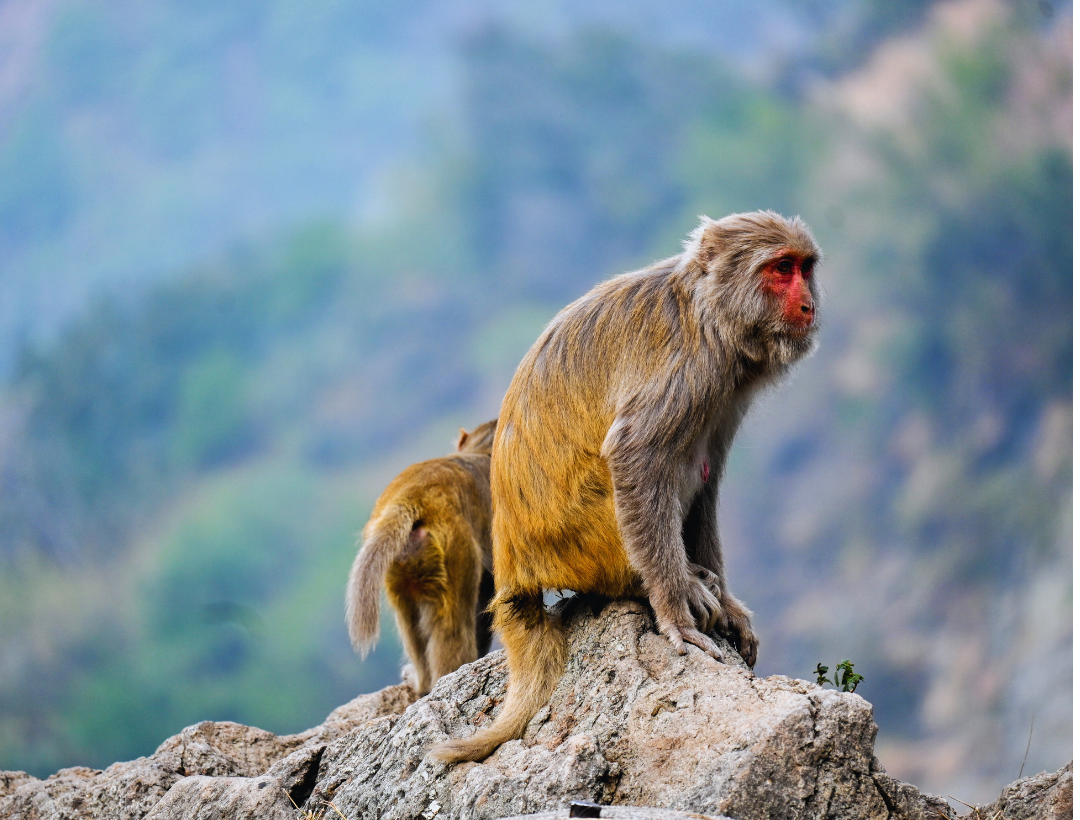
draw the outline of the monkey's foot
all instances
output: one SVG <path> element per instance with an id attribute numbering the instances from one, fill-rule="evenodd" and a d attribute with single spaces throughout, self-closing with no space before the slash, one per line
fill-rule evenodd
<path id="1" fill-rule="evenodd" d="M 730 641 L 752 670 L 757 660 L 758 641 L 751 627 L 751 614 L 740 601 L 729 594 L 724 596 L 721 604 L 725 614 L 717 626 L 717 631 L 726 639 Z"/>
<path id="2" fill-rule="evenodd" d="M 720 660 L 721 656 L 720 650 L 712 639 L 692 627 L 682 627 L 672 624 L 670 625 L 660 625 L 660 632 L 666 636 L 673 645 L 676 651 L 680 655 L 686 654 L 686 642 L 694 645 L 715 659 Z"/>
<path id="3" fill-rule="evenodd" d="M 699 580 L 715 594 L 718 599 L 722 598 L 724 594 L 724 587 L 718 575 L 704 567 L 696 564 L 689 564 L 691 574 Z"/>
<path id="4" fill-rule="evenodd" d="M 720 579 L 716 574 L 705 568 L 695 564 L 690 564 L 691 578 L 687 598 L 687 602 L 701 632 L 710 632 L 726 621 L 727 616 L 723 608 L 723 602 L 726 596 Z"/>
<path id="5" fill-rule="evenodd" d="M 418 673 L 415 667 L 411 662 L 403 666 L 401 673 L 402 675 L 402 680 L 421 696 L 425 694 L 430 687 L 426 689 L 422 689 Z"/>

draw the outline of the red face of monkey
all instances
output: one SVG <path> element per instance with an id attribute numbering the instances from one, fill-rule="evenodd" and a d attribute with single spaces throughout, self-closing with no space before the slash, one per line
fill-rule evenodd
<path id="1" fill-rule="evenodd" d="M 810 282 L 816 258 L 803 256 L 792 251 L 784 250 L 762 270 L 762 290 L 775 301 L 779 308 L 781 317 L 794 333 L 801 334 L 808 332 L 813 324 L 815 313 L 814 297 L 810 286 Z"/>

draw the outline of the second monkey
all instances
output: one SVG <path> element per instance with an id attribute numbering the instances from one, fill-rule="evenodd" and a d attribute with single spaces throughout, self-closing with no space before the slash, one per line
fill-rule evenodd
<path id="1" fill-rule="evenodd" d="M 406 671 L 406 679 L 420 695 L 426 694 L 440 677 L 487 653 L 492 641 L 491 616 L 485 611 L 494 591 L 492 576 L 490 469 L 491 449 L 496 423 L 490 420 L 468 433 L 462 429 L 455 454 L 411 465 L 392 481 L 380 497 L 362 534 L 362 545 L 351 568 L 346 595 L 347 624 L 354 647 L 366 654 L 378 639 L 380 587 L 385 586 L 412 669 Z"/>

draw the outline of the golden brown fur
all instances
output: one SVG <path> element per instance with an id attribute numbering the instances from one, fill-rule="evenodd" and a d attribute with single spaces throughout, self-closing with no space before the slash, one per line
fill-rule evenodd
<path id="1" fill-rule="evenodd" d="M 493 591 L 491 539 L 490 454 L 496 421 L 490 421 L 460 436 L 455 454 L 414 464 L 397 476 L 381 495 L 362 534 L 362 545 L 351 568 L 346 597 L 347 620 L 353 645 L 365 655 L 378 639 L 380 585 L 385 585 L 389 601 L 394 608 L 398 630 L 412 665 L 406 676 L 420 695 L 428 692 L 437 679 L 488 652 L 491 641 L 491 617 L 486 610 Z"/>
<path id="2" fill-rule="evenodd" d="M 558 314 L 521 362 L 502 405 L 493 456 L 495 625 L 507 650 L 510 679 L 507 699 L 493 724 L 468 738 L 450 740 L 433 750 L 436 757 L 448 762 L 483 759 L 502 742 L 520 735 L 529 719 L 547 700 L 564 669 L 567 644 L 560 622 L 542 606 L 544 589 L 567 589 L 610 596 L 648 595 L 660 630 L 682 654 L 688 642 L 719 658 L 719 650 L 705 632 L 715 629 L 729 639 L 752 667 L 758 649 L 747 609 L 727 591 L 716 518 L 717 493 L 729 447 L 755 393 L 812 349 L 816 326 L 816 286 L 809 275 L 820 252 L 804 223 L 764 211 L 703 221 L 679 255 L 602 283 Z M 799 328 L 788 322 L 763 286 L 763 272 L 786 253 L 804 265 L 807 275 Z"/>

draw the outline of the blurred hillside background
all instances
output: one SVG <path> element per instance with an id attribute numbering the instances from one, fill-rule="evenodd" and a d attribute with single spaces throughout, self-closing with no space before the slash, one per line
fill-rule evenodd
<path id="1" fill-rule="evenodd" d="M 401 652 L 391 624 L 366 663 L 351 654 L 343 622 L 343 589 L 358 532 L 384 484 L 410 462 L 447 453 L 458 430 L 494 416 L 516 363 L 551 315 L 601 279 L 675 253 L 699 215 L 765 208 L 806 217 L 825 250 L 821 349 L 754 410 L 738 439 L 720 501 L 733 590 L 754 609 L 762 648 L 758 672 L 811 678 L 816 663 L 852 658 L 881 727 L 877 750 L 886 770 L 927 790 L 984 803 L 1019 774 L 1061 767 L 1072 755 L 1072 6 L 1051 0 L 665 2 L 436 0 L 407 4 L 386 1 L 0 0 L 0 767 L 45 775 L 65 765 L 99 766 L 149 753 L 166 737 L 201 719 L 232 719 L 282 733 L 310 727 L 351 696 L 397 681 Z"/>

